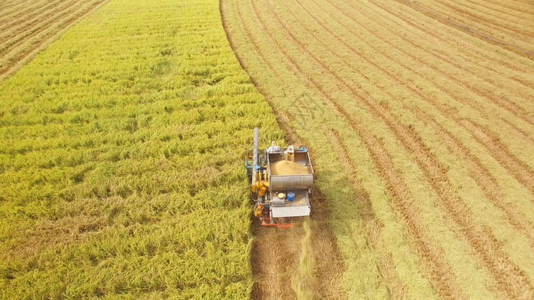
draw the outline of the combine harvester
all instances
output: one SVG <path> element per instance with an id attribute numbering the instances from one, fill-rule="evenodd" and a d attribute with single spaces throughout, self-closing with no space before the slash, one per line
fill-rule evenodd
<path id="1" fill-rule="evenodd" d="M 279 222 L 285 218 L 309 216 L 311 211 L 310 199 L 314 173 L 308 151 L 306 147 L 295 148 L 291 145 L 284 151 L 274 143 L 261 154 L 258 150 L 258 128 L 254 128 L 254 143 L 253 154 L 245 159 L 245 167 L 247 171 L 251 188 L 251 198 L 255 202 L 254 215 L 259 218 L 262 226 L 285 228 L 291 227 L 291 224 Z"/>

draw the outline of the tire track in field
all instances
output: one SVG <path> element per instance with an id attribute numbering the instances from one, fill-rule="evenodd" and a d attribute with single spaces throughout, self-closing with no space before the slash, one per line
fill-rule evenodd
<path id="1" fill-rule="evenodd" d="M 505 49 L 509 50 L 532 60 L 534 59 L 534 51 L 527 49 L 521 47 L 504 41 L 482 32 L 481 31 L 468 26 L 464 25 L 457 21 L 451 20 L 450 18 L 444 17 L 436 13 L 424 6 L 416 2 L 413 2 L 409 0 L 394 0 L 410 8 L 436 20 L 446 25 L 456 29 L 477 38 L 492 44 L 497 45 Z"/>
<path id="2" fill-rule="evenodd" d="M 71 14 L 47 27 L 46 29 L 50 29 L 54 27 L 54 31 L 49 32 L 45 31 L 45 36 L 43 36 L 41 40 L 26 47 L 23 46 L 9 50 L 8 53 L 15 53 L 9 59 L 4 67 L 0 68 L 0 80 L 2 80 L 16 71 L 36 54 L 60 36 L 73 25 L 82 18 L 91 13 L 109 1 L 107 0 L 94 0 L 95 2 L 87 4 L 86 2 L 76 14 Z M 7 55 L 4 52 L 4 57 Z"/>
<path id="3" fill-rule="evenodd" d="M 481 91 L 467 82 L 463 82 L 447 73 L 441 70 L 431 66 L 408 51 L 390 42 L 388 39 L 378 35 L 374 30 L 369 29 L 368 32 L 378 39 L 381 40 L 390 47 L 395 49 L 404 55 L 411 58 L 415 61 L 432 69 L 440 75 L 445 77 L 460 86 L 466 87 L 474 93 L 485 99 L 490 99 L 494 105 L 507 111 L 511 114 L 518 117 L 525 122 L 534 125 L 534 121 L 524 116 L 528 114 L 524 108 L 519 106 L 513 102 L 503 100 L 503 99 Z M 419 49 L 440 60 L 476 77 L 476 75 L 469 70 L 462 67 L 441 55 L 439 56 L 419 46 L 407 39 L 405 39 L 412 47 Z M 433 82 L 433 86 L 439 89 L 439 90 L 453 99 L 464 100 L 460 102 L 485 115 L 489 115 L 483 112 L 480 107 L 476 105 L 464 97 L 462 98 L 458 97 L 442 86 Z M 357 20 L 357 19 L 328 0 L 327 0 L 334 8 L 359 26 L 367 28 L 369 26 Z M 405 69 L 418 75 L 424 79 L 425 77 L 422 73 L 418 72 L 404 63 L 394 59 L 385 52 L 380 52 L 391 61 L 400 65 Z M 339 25 L 343 27 L 348 31 L 355 35 L 354 31 L 336 20 Z M 368 43 L 365 43 L 376 51 L 380 51 L 376 47 Z M 395 15 L 386 8 L 375 4 L 391 14 Z M 382 27 L 386 30 L 395 35 L 388 27 Z M 352 50 L 358 52 L 352 47 L 348 47 Z M 487 80 L 481 79 L 490 84 Z M 319 5 L 314 1 L 317 6 Z M 403 18 L 399 16 L 397 18 Z"/>
<path id="4" fill-rule="evenodd" d="M 305 278 L 304 287 L 313 292 L 313 298 L 322 299 L 341 299 L 347 297 L 339 287 L 342 278 L 344 266 L 337 244 L 336 238 L 329 222 L 330 211 L 328 207 L 326 199 L 319 191 L 314 189 L 313 191 L 312 206 L 313 212 L 310 217 L 311 229 L 311 242 L 310 249 L 312 257 L 313 278 Z"/>
<path id="5" fill-rule="evenodd" d="M 495 179 L 476 157 L 469 152 L 466 147 L 429 115 L 416 107 L 412 108 L 403 104 L 403 108 L 412 112 L 420 118 L 427 120 L 426 123 L 434 127 L 436 132 L 441 136 L 443 141 L 448 142 L 449 149 L 459 157 L 462 157 L 470 164 L 471 168 L 482 172 L 471 172 L 471 176 L 497 207 L 503 210 L 511 224 L 525 234 L 532 240 L 533 235 L 532 231 L 527 228 L 531 227 L 521 220 L 524 218 L 519 213 L 519 216 L 505 204 L 502 195 L 495 194 L 494 189 L 497 184 Z M 457 117 L 450 117 L 450 110 L 442 109 L 430 98 L 415 89 L 409 89 L 414 93 L 432 105 L 434 109 L 440 111 L 442 115 L 458 124 L 463 122 Z M 408 86 L 407 82 L 402 82 L 386 69 L 376 64 L 364 57 L 360 57 L 375 68 L 380 70 L 392 80 L 397 82 L 403 86 Z M 318 38 L 311 29 L 307 31 L 311 35 L 339 58 L 347 66 L 351 65 L 351 62 L 346 60 L 334 53 L 332 49 Z M 336 37 L 337 41 L 350 49 L 355 57 L 359 57 L 357 51 L 340 38 Z M 332 31 L 318 19 L 314 18 L 315 21 L 322 26 L 323 30 L 329 32 L 329 34 L 334 35 Z M 313 18 L 310 12 L 304 6 L 300 5 L 301 10 L 304 11 Z M 393 100 L 394 95 L 384 90 Z M 357 73 L 360 71 L 354 67 L 351 71 Z M 364 73 L 359 73 L 363 77 L 369 80 Z M 469 127 L 461 126 L 465 129 L 469 131 Z M 292 12 L 293 18 L 298 17 Z M 521 183 L 525 184 L 525 180 Z M 516 167 L 519 164 L 515 163 Z"/>
<path id="6" fill-rule="evenodd" d="M 443 295 L 448 295 L 458 298 L 465 298 L 465 296 L 458 286 L 448 264 L 442 259 L 443 255 L 440 249 L 435 247 L 432 243 L 428 242 L 430 239 L 423 226 L 416 221 L 415 212 L 410 204 L 414 200 L 402 179 L 402 175 L 395 170 L 393 164 L 391 157 L 388 156 L 383 144 L 364 127 L 360 124 L 346 111 L 329 96 L 325 92 L 315 78 L 307 76 L 307 80 L 311 82 L 317 90 L 334 110 L 338 114 L 350 123 L 351 128 L 362 138 L 378 169 L 388 186 L 388 191 L 391 192 L 390 196 L 394 201 L 394 205 L 398 213 L 406 222 L 408 231 L 414 239 L 417 249 L 426 263 L 430 279 L 435 289 Z M 286 61 L 292 65 L 303 77 L 307 75 L 299 66 L 297 62 L 288 55 L 277 40 L 273 39 L 273 41 Z M 262 28 L 266 28 L 264 21 L 258 14 L 254 2 L 251 1 L 252 8 Z M 296 38 L 292 35 L 291 39 Z"/>
<path id="7" fill-rule="evenodd" d="M 319 66 L 334 77 L 348 89 L 356 98 L 360 98 L 362 104 L 378 119 L 382 119 L 395 135 L 408 152 L 415 154 L 416 161 L 428 179 L 430 184 L 438 195 L 440 202 L 450 219 L 458 226 L 460 231 L 465 237 L 477 255 L 486 266 L 500 288 L 513 298 L 522 295 L 534 295 L 534 289 L 526 276 L 503 252 L 498 242 L 488 229 L 476 229 L 475 223 L 471 221 L 469 211 L 459 197 L 453 192 L 454 188 L 448 180 L 445 169 L 422 143 L 422 141 L 412 129 L 400 123 L 384 108 L 362 97 L 358 97 L 358 92 L 333 72 L 301 43 L 275 12 L 276 22 L 282 27 L 289 39 Z M 269 9 L 274 11 L 268 0 Z M 351 120 L 351 115 L 346 116 Z M 511 282 L 515 283 L 512 288 Z"/>
<path id="8" fill-rule="evenodd" d="M 251 263 L 254 283 L 252 288 L 251 299 L 295 299 L 296 295 L 291 286 L 291 270 L 296 269 L 297 260 L 300 250 L 298 246 L 299 234 L 295 233 L 295 228 L 284 229 L 268 228 L 262 227 L 257 220 L 252 220 L 252 234 L 254 237 L 252 248 Z"/>
<path id="9" fill-rule="evenodd" d="M 251 257 L 251 263 L 254 279 L 254 283 L 251 294 L 251 299 L 294 299 L 296 295 L 291 280 L 297 280 L 294 285 L 301 285 L 300 288 L 312 290 L 321 298 L 344 298 L 342 291 L 338 289 L 338 283 L 342 274 L 342 261 L 332 229 L 324 224 L 330 214 L 323 197 L 318 191 L 313 191 L 313 213 L 310 218 L 312 234 L 310 245 L 311 249 L 294 249 L 289 253 L 284 249 L 289 245 L 294 245 L 296 241 L 304 236 L 303 230 L 299 229 L 280 230 L 269 228 L 262 228 L 257 222 L 253 222 L 252 228 L 254 239 Z M 311 251 L 311 263 L 314 270 L 312 279 L 308 274 L 303 274 L 298 278 L 292 278 L 290 270 L 298 269 L 295 264 L 304 251 Z M 294 143 L 299 143 L 300 139 L 289 125 L 292 121 L 285 112 L 277 111 L 277 121 L 286 134 L 286 140 Z M 244 65 L 234 46 L 225 21 L 224 1 L 220 1 L 219 7 L 223 25 L 232 48 L 241 66 L 245 69 Z M 275 69 L 263 55 L 259 47 L 248 31 L 246 31 L 247 39 L 252 43 L 255 50 L 268 67 L 270 72 L 276 73 Z M 253 76 L 249 75 L 252 81 L 268 101 L 267 94 L 256 81 Z M 241 12 L 237 5 L 237 14 L 240 22 L 245 26 Z M 278 259 L 272 264 L 270 257 L 288 257 L 284 260 Z M 271 102 L 270 106 L 275 109 Z M 278 75 L 273 77 L 279 79 Z"/>

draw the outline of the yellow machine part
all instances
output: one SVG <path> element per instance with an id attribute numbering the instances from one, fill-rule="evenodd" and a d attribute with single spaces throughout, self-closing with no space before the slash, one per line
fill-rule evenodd
<path id="1" fill-rule="evenodd" d="M 258 176 L 257 180 L 252 184 L 251 188 L 252 192 L 257 193 L 259 196 L 264 197 L 269 185 L 267 181 L 262 181 L 261 178 L 261 173 L 258 172 L 257 174 Z"/>
<path id="2" fill-rule="evenodd" d="M 254 216 L 258 217 L 262 215 L 263 211 L 263 206 L 260 204 L 258 205 L 254 208 Z"/>

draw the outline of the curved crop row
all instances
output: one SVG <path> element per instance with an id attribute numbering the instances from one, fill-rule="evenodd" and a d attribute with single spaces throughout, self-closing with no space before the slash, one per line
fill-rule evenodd
<path id="1" fill-rule="evenodd" d="M 333 145 L 317 152 L 318 157 L 330 156 L 326 149 L 333 149 L 338 158 L 336 164 L 345 165 L 341 170 L 353 190 L 358 213 L 353 217 L 364 225 L 350 235 L 355 241 L 353 247 L 360 249 L 357 241 L 364 237 L 374 254 L 368 262 L 375 265 L 390 295 L 416 297 L 412 285 L 416 278 L 399 277 L 392 266 L 400 264 L 395 248 L 383 241 L 397 226 L 402 227 L 411 249 L 419 259 L 417 267 L 424 273 L 437 294 L 447 297 L 483 297 L 494 296 L 520 298 L 534 294 L 534 274 L 522 263 L 531 257 L 529 251 L 534 243 L 531 219 L 532 186 L 528 179 L 533 173 L 528 147 L 534 142 L 532 106 L 527 100 L 533 93 L 530 83 L 528 58 L 511 52 L 494 50 L 499 48 L 476 36 L 468 35 L 433 15 L 420 19 L 419 12 L 403 9 L 403 4 L 387 5 L 380 1 L 351 4 L 334 0 L 263 2 L 231 2 L 238 14 L 226 21 L 239 23 L 240 32 L 229 30 L 229 38 L 236 41 L 234 48 L 243 65 L 291 130 L 306 138 L 306 142 L 319 148 L 318 139 Z M 369 181 L 376 182 L 377 175 L 384 184 L 386 198 L 396 215 L 395 220 L 375 208 L 384 206 L 384 199 L 372 190 Z M 356 277 L 344 231 L 339 231 L 339 240 L 348 268 L 346 273 Z M 486 207 L 487 213 L 503 220 L 497 223 L 484 218 L 478 207 Z M 318 106 L 322 115 L 301 113 Z M 520 243 L 522 251 L 510 251 L 510 243 Z M 428 219 L 422 211 L 430 212 L 440 219 Z M 334 222 L 344 214 L 337 212 L 332 215 Z M 462 272 L 466 268 L 472 268 L 469 278 Z M 426 40 L 436 43 L 435 49 L 427 46 Z M 349 288 L 349 295 L 358 295 L 357 291 Z M 330 169 L 330 162 L 317 167 Z M 341 189 L 345 184 L 341 182 L 332 189 Z M 303 92 L 308 97 L 301 99 L 297 91 Z M 338 199 L 329 199 L 336 208 Z M 266 69 L 271 75 L 258 75 Z M 296 110 L 284 103 L 300 106 Z M 462 10 L 475 6 L 464 4 Z M 491 31 L 500 29 L 492 24 Z M 519 25 L 511 22 L 507 26 Z"/>
<path id="2" fill-rule="evenodd" d="M 402 1 L 398 0 L 399 3 L 402 3 L 411 8 L 423 14 L 440 21 L 442 23 L 455 28 L 472 36 L 483 40 L 510 50 L 531 59 L 534 58 L 534 52 L 531 46 L 531 40 L 530 36 L 526 41 L 517 40 L 515 37 L 507 38 L 494 37 L 492 34 L 489 34 L 480 29 L 467 25 L 469 26 L 464 25 L 465 20 L 458 21 L 450 17 L 450 15 L 458 16 L 458 12 L 451 12 L 442 14 L 429 7 L 416 2 L 408 1 Z M 479 24 L 477 20 L 470 20 L 469 24 Z M 492 28 L 497 34 L 500 31 Z"/>
<path id="3" fill-rule="evenodd" d="M 441 254 L 432 254 L 432 251 L 436 250 L 429 250 L 429 247 L 422 244 L 421 249 L 427 249 L 422 251 L 426 252 L 430 251 L 430 256 L 424 255 L 425 259 L 428 258 L 432 261 L 433 260 L 440 260 Z M 341 117 L 347 118 L 350 120 L 352 119 L 342 108 L 335 104 L 332 98 L 332 105 L 337 108 L 336 110 L 342 113 Z M 298 63 L 294 60 L 285 55 L 285 59 L 288 59 L 292 66 L 296 68 L 301 74 L 303 70 L 299 70 Z M 441 274 L 437 274 L 434 278 L 440 282 L 446 282 L 447 278 L 442 272 Z M 264 28 L 266 26 L 262 22 L 260 18 L 258 18 L 260 27 Z M 447 268 L 439 268 L 435 269 L 438 273 Z M 413 222 L 417 219 L 413 217 L 408 219 L 409 222 Z M 402 293 L 402 290 L 396 290 L 392 293 Z M 352 121 L 351 124 L 354 126 L 358 126 L 356 122 Z M 314 78 L 308 77 L 308 80 L 315 82 Z M 384 267 L 381 269 L 385 270 L 387 269 L 391 270 L 391 267 Z M 370 151 L 374 151 L 375 147 L 369 147 Z M 408 227 L 413 228 L 418 228 L 412 226 L 417 226 L 412 224 Z M 320 91 L 324 97 L 327 97 L 323 91 Z M 321 87 L 316 85 L 317 90 L 321 90 Z M 450 291 L 450 288 L 443 288 L 443 291 L 448 290 Z M 405 210 L 407 208 L 403 208 L 400 205 L 401 210 Z M 420 233 L 415 236 L 419 239 Z M 278 49 L 283 53 L 284 49 Z M 419 226 L 419 229 L 413 229 L 420 231 L 421 229 Z M 444 292 L 448 294 L 452 292 L 450 292 Z M 253 8 L 255 3 L 252 3 Z M 276 40 L 273 42 L 278 43 Z M 425 243 L 423 238 L 422 242 Z M 381 263 L 387 262 L 386 260 Z M 402 215 L 406 215 L 403 212 Z M 385 169 L 390 169 L 389 167 Z M 394 178 L 394 176 L 389 178 Z M 376 144 L 376 141 L 373 143 Z"/>
<path id="4" fill-rule="evenodd" d="M 469 155 L 470 159 L 466 161 L 473 164 L 472 170 L 481 170 L 486 169 L 472 154 L 468 154 L 468 149 L 463 145 L 443 127 L 433 120 L 423 111 L 419 107 L 407 108 L 408 109 L 422 119 L 431 120 L 426 123 L 436 128 L 436 132 L 440 134 L 444 133 L 442 140 L 450 144 L 450 142 L 454 143 L 452 147 L 457 155 L 462 156 Z M 477 178 L 484 174 L 488 174 L 489 178 L 483 179 L 487 183 L 482 183 L 478 180 L 479 184 L 484 185 L 484 190 L 489 192 L 496 183 L 496 181 L 487 170 L 483 172 L 475 172 L 472 177 Z M 441 112 L 442 114 L 447 115 L 448 108 L 442 108 L 431 99 L 415 89 L 411 89 L 411 91 L 428 102 L 433 103 L 434 107 L 433 108 Z M 366 61 L 392 78 L 390 80 L 399 81 L 400 86 L 401 85 L 407 86 L 409 84 L 401 81 L 390 73 L 388 70 L 368 60 Z M 521 167 L 511 167 L 507 169 L 513 174 L 517 173 L 513 170 L 525 170 L 528 174 L 528 168 L 524 165 L 517 165 L 521 163 L 516 162 L 516 165 Z M 352 51 L 352 54 L 356 56 L 358 55 L 356 50 L 341 39 L 336 40 Z M 522 217 L 519 212 L 513 212 L 520 215 L 511 219 L 514 224 L 522 223 L 521 219 L 525 219 L 523 215 Z M 518 180 L 523 183 L 527 188 L 531 184 L 525 180 L 526 177 L 518 176 Z M 498 204 L 501 208 L 505 210 L 507 215 L 513 214 L 508 210 L 501 200 Z M 323 25 L 323 29 L 331 34 L 334 34 L 328 27 Z M 450 116 L 454 122 L 459 123 L 459 119 L 453 115 Z M 300 5 L 301 9 L 309 14 L 305 6 Z M 314 18 L 318 24 L 321 24 L 321 20 Z M 407 69 L 407 66 L 401 62 L 397 62 Z M 344 61 L 345 64 L 350 65 L 351 61 Z M 521 226 L 522 230 L 526 230 L 527 226 Z M 450 77 L 449 74 L 442 72 L 443 75 Z M 409 53 L 403 52 L 404 55 L 410 55 Z M 514 157 L 510 153 L 507 157 Z M 357 73 L 357 68 L 353 70 Z M 395 97 L 391 93 L 390 97 Z M 393 59 L 390 62 L 395 63 Z M 397 47 L 389 43 L 393 47 Z M 387 65 L 391 67 L 391 63 Z M 366 60 L 365 56 L 363 59 Z"/>
<path id="5" fill-rule="evenodd" d="M 403 128 L 400 122 L 395 120 L 393 116 L 389 116 L 389 112 L 380 106 L 376 106 L 371 102 L 365 101 L 365 96 L 359 97 L 366 105 L 367 110 L 373 112 L 377 118 L 383 118 L 384 122 L 388 125 L 391 131 L 395 133 L 408 151 L 416 154 L 417 161 L 426 174 L 429 180 L 440 197 L 445 208 L 450 214 L 455 223 L 460 227 L 460 231 L 464 233 L 476 251 L 482 252 L 482 256 L 491 271 L 496 272 L 495 278 L 503 289 L 509 286 L 508 282 L 512 281 L 520 283 L 524 285 L 521 289 L 521 293 L 528 288 L 529 283 L 523 274 L 516 272 L 517 267 L 504 256 L 497 245 L 489 246 L 495 238 L 491 235 L 485 237 L 486 231 L 474 231 L 475 225 L 468 222 L 468 214 L 467 209 L 462 206 L 464 205 L 451 191 L 452 187 L 445 176 L 443 167 L 435 160 L 431 154 L 426 153 L 426 148 L 421 142 L 420 137 L 412 135 L 407 127 Z M 285 28 L 287 33 L 301 48 L 305 52 L 322 66 L 325 70 L 327 74 L 335 74 L 335 71 L 320 63 L 317 58 L 297 41 L 292 32 L 282 20 L 277 17 L 277 21 Z M 357 91 L 351 88 L 353 87 L 340 77 L 336 78 L 357 97 Z M 509 295 L 517 296 L 514 289 L 508 289 Z M 508 280 L 507 276 L 514 276 Z"/>

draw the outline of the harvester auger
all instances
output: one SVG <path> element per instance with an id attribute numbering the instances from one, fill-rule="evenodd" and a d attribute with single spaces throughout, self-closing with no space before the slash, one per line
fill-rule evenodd
<path id="1" fill-rule="evenodd" d="M 296 149 L 291 145 L 284 151 L 274 143 L 260 154 L 258 147 L 258 128 L 254 128 L 254 146 L 252 155 L 245 158 L 244 162 L 251 188 L 251 198 L 254 203 L 253 215 L 260 219 L 262 226 L 285 228 L 291 227 L 291 224 L 279 222 L 285 218 L 309 216 L 311 211 L 310 199 L 314 173 L 307 148 L 302 146 Z"/>

